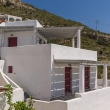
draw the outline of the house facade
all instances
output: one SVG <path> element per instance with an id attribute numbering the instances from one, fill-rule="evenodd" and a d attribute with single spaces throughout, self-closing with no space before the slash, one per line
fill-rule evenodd
<path id="1" fill-rule="evenodd" d="M 6 98 L 4 94 L 5 93 L 3 92 L 7 90 L 7 87 L 4 87 L 9 84 L 12 86 L 13 92 L 12 102 L 15 103 L 17 101 L 24 101 L 24 93 L 22 88 L 21 88 L 12 80 L 5 74 L 3 73 L 4 61 L 5 60 L 0 60 L 0 109 L 3 110 L 8 110 L 9 106 L 6 102 Z"/>
<path id="2" fill-rule="evenodd" d="M 38 21 L 30 21 L 32 20 L 27 21 L 6 22 L 5 25 L 0 28 L 4 29 L 4 36 L 1 35 L 2 42 L 4 38 L 3 46 L 1 54 L 1 58 L 5 60 L 6 64 L 5 62 L 4 72 L 19 85 L 24 88 L 26 92 L 33 96 L 34 98 L 42 100 L 50 100 L 56 97 L 63 96 L 68 93 L 74 93 L 79 92 L 79 79 L 80 65 L 81 61 L 97 61 L 97 53 L 98 52 L 81 49 L 81 47 L 80 43 L 81 37 L 80 35 L 83 28 L 82 26 L 76 27 L 59 27 L 47 28 L 43 28 Z M 97 80 L 96 79 L 96 74 L 97 68 L 96 66 L 84 65 L 85 71 L 86 71 L 85 82 L 85 86 L 84 90 L 89 89 L 95 89 L 96 87 Z M 63 46 L 52 44 L 50 44 L 36 45 L 39 44 L 39 36 L 41 36 L 45 40 L 49 39 L 68 38 L 72 38 L 72 47 Z M 74 38 L 76 37 L 77 39 L 77 46 L 76 48 L 74 47 L 75 43 Z M 33 86 L 37 83 L 36 87 Z M 27 82 L 30 80 L 30 83 Z"/>
<path id="3" fill-rule="evenodd" d="M 36 45 L 38 43 L 46 43 L 46 40 L 39 35 L 37 33 L 35 28 L 39 27 L 43 27 L 42 26 L 37 20 L 30 20 L 22 21 L 22 18 L 21 17 L 17 17 L 9 15 L 1 15 L 0 18 L 1 20 L 4 19 L 4 23 L 3 21 L 0 25 L 0 51 L 2 47 L 10 47 L 19 46 L 32 45 Z M 10 21 L 10 17 L 11 18 L 15 19 L 12 21 Z M 15 20 L 18 19 L 20 20 Z"/>
<path id="4" fill-rule="evenodd" d="M 97 107 L 100 104 L 95 101 L 97 95 L 97 100 L 102 104 L 106 100 L 110 98 L 109 96 L 104 96 L 104 99 L 100 101 L 100 98 L 103 95 L 109 92 L 110 88 L 108 88 L 107 75 L 107 68 L 110 64 L 110 62 L 101 62 L 97 61 L 97 51 L 93 51 L 89 50 L 81 49 L 81 31 L 83 28 L 83 26 L 67 27 L 43 27 L 38 21 L 28 20 L 29 21 L 24 21 L 4 22 L 5 25 L 0 27 L 1 32 L 3 32 L 1 35 L 1 59 L 5 61 L 3 72 L 14 81 L 21 87 L 22 87 L 24 91 L 33 97 L 35 101 L 34 107 L 39 110 L 45 110 L 43 109 L 54 110 L 58 110 L 59 107 L 62 110 L 73 110 L 73 106 L 75 110 L 83 110 L 82 108 L 84 105 L 84 110 L 86 110 L 91 107 L 91 110 L 96 110 L 95 103 Z M 53 39 L 66 39 L 71 39 L 72 47 L 58 45 L 56 44 L 47 44 L 47 41 Z M 103 66 L 103 81 L 98 84 L 100 80 L 97 80 L 97 66 Z M 86 108 L 85 103 L 92 99 L 92 104 L 89 103 Z M 75 47 L 75 39 L 77 39 L 77 44 Z M 109 105 L 104 105 L 108 108 L 105 110 L 108 110 Z M 99 89 L 99 84 L 100 86 L 101 89 Z"/>
<path id="5" fill-rule="evenodd" d="M 97 53 L 93 51 L 93 52 L 85 50 L 73 49 L 75 48 L 51 44 L 42 44 L 44 45 L 27 46 L 21 47 L 17 47 L 3 48 L 2 51 L 2 58 L 6 61 L 5 65 L 4 72 L 5 73 L 19 85 L 28 93 L 34 97 L 34 98 L 42 100 L 51 100 L 51 99 L 59 96 L 63 96 L 67 93 L 74 93 L 79 92 L 79 64 L 73 64 L 75 63 L 71 61 L 72 58 L 80 60 L 88 57 L 88 60 L 93 60 L 91 59 L 94 55 L 94 61 L 98 58 L 95 56 Z M 97 84 L 96 77 L 96 70 L 97 70 L 96 66 L 88 66 L 88 65 L 84 67 L 86 67 L 87 71 L 89 76 L 84 76 L 86 77 L 90 77 L 86 80 L 89 82 L 85 82 L 87 90 L 88 89 L 92 89 L 96 88 L 96 82 Z M 89 53 L 89 55 L 82 55 L 85 53 Z M 12 68 L 12 72 L 9 71 L 10 67 Z M 79 56 L 74 56 L 79 53 Z M 69 52 L 69 56 L 68 58 L 68 54 Z M 67 58 L 68 60 L 65 59 Z"/>

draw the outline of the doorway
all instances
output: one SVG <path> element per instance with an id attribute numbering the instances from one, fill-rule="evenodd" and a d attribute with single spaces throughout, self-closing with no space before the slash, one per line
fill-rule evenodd
<path id="1" fill-rule="evenodd" d="M 90 89 L 90 67 L 85 67 L 85 89 Z"/>
<path id="2" fill-rule="evenodd" d="M 70 93 L 71 91 L 71 69 L 73 68 L 69 67 L 65 67 L 65 93 Z"/>

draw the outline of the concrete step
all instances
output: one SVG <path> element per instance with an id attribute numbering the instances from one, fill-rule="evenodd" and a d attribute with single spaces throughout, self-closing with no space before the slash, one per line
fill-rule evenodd
<path id="1" fill-rule="evenodd" d="M 66 94 L 66 95 L 54 98 L 51 100 L 62 100 L 66 101 L 67 100 L 74 99 L 75 98 L 75 94 Z"/>

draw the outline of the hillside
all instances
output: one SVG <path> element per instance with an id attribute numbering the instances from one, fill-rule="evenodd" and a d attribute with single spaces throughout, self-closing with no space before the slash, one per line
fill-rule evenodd
<path id="1" fill-rule="evenodd" d="M 110 35 L 102 32 L 96 31 L 92 29 L 91 29 L 85 25 L 75 21 L 69 20 L 67 20 L 58 16 L 48 12 L 45 10 L 41 10 L 30 5 L 26 3 L 20 2 L 18 1 L 20 0 L 0 0 L 1 4 L 0 5 L 0 13 L 3 14 L 8 14 L 12 15 L 19 16 L 23 17 L 24 20 L 29 19 L 36 19 L 45 27 L 54 26 L 58 27 L 67 26 L 74 26 L 83 25 L 84 27 L 83 31 L 82 32 L 82 38 L 81 42 L 82 48 L 91 50 L 95 50 L 98 51 L 98 60 L 106 60 L 106 61 L 110 60 L 110 48 L 109 50 L 110 42 Z M 71 46 L 71 39 L 62 39 L 58 40 L 54 40 L 48 42 L 58 43 L 58 44 Z M 99 77 L 102 72 L 102 68 L 103 67 L 99 68 Z M 110 79 L 110 74 L 108 76 Z"/>

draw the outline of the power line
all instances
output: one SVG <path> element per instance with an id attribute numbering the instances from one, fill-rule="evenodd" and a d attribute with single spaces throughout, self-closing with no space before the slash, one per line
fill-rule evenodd
<path id="1" fill-rule="evenodd" d="M 110 24 L 102 23 L 97 23 L 100 25 L 110 25 Z"/>

